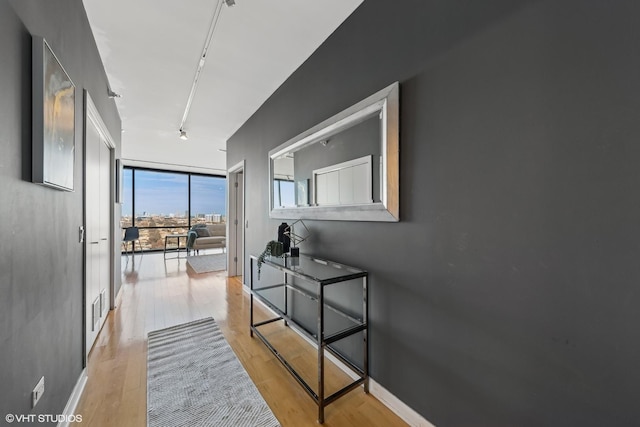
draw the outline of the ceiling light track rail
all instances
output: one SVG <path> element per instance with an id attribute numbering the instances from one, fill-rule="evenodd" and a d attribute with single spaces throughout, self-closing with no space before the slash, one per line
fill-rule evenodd
<path id="1" fill-rule="evenodd" d="M 183 141 L 188 139 L 187 133 L 184 127 L 188 117 L 192 103 L 196 93 L 201 73 L 205 65 L 208 51 L 220 17 L 223 4 L 225 4 L 229 7 L 236 5 L 234 0 L 217 0 L 214 12 L 200 57 L 196 69 L 195 75 L 187 101 L 182 119 L 179 128 L 179 136 Z"/>

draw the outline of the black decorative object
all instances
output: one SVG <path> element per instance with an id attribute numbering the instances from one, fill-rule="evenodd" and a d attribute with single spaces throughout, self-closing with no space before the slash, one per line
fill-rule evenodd
<path id="1" fill-rule="evenodd" d="M 305 224 L 302 220 L 297 220 L 285 229 L 284 234 L 289 237 L 293 245 L 290 249 L 290 257 L 299 257 L 299 250 L 298 245 L 309 238 L 311 234 L 309 230 Z"/>
<path id="2" fill-rule="evenodd" d="M 288 234 L 286 234 L 286 232 L 289 227 L 287 223 L 283 222 L 278 228 L 278 242 L 281 242 L 283 246 L 283 252 L 285 253 L 289 252 L 290 246 L 290 238 Z"/>

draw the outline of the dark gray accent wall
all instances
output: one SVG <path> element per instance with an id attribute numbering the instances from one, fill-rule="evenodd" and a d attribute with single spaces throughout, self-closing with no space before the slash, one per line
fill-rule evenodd
<path id="1" fill-rule="evenodd" d="M 21 1 L 0 0 L 0 148 L 0 301 L 0 412 L 3 422 L 5 414 L 61 414 L 83 367 L 83 246 L 78 240 L 78 227 L 83 224 L 83 88 L 89 90 L 117 145 L 116 154 L 120 151 L 120 120 L 114 102 L 106 96 L 107 80 L 81 0 Z M 31 183 L 31 34 L 41 35 L 48 41 L 76 86 L 76 137 L 75 192 L 62 192 Z M 31 392 L 41 376 L 45 376 L 45 393 L 35 409 L 31 410 Z"/>
<path id="2" fill-rule="evenodd" d="M 366 0 L 228 141 L 228 165 L 246 159 L 247 252 L 259 254 L 281 221 L 268 219 L 268 151 L 298 134 L 398 79 L 401 83 L 400 146 L 400 223 L 374 223 L 307 221 L 314 234 L 301 250 L 370 270 L 371 377 L 437 426 L 632 426 L 640 423 L 640 332 L 640 219 L 640 44 L 637 31 L 640 3 L 630 0 L 610 2 L 591 0 L 542 1 Z"/>

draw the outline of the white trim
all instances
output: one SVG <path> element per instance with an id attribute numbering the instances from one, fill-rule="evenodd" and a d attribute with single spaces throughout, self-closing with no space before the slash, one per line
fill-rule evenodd
<path id="1" fill-rule="evenodd" d="M 372 163 L 372 155 L 367 155 L 362 157 L 350 160 L 318 169 L 313 170 L 312 174 L 316 175 L 330 172 L 348 168 L 362 164 L 366 164 L 371 165 Z"/>
<path id="2" fill-rule="evenodd" d="M 75 415 L 75 411 L 82 395 L 88 378 L 87 375 L 86 369 L 83 369 L 78 379 L 74 388 L 66 405 L 63 412 L 64 418 L 66 420 L 70 419 L 70 415 Z M 60 427 L 68 427 L 70 424 L 68 420 L 63 422 L 59 422 L 57 426 Z"/>
<path id="3" fill-rule="evenodd" d="M 244 281 L 244 262 L 246 242 L 245 238 L 246 208 L 246 182 L 245 165 L 246 161 L 244 159 L 228 169 L 227 174 L 227 198 L 226 202 L 227 222 L 227 230 L 226 234 L 227 238 L 227 276 L 237 276 L 239 272 Z M 237 220 L 239 216 L 236 207 L 237 203 L 232 205 L 231 201 L 232 197 L 237 197 L 238 193 L 237 189 L 232 187 L 231 179 L 235 176 L 234 184 L 237 180 L 237 175 L 242 173 L 242 187 L 241 191 L 242 203 L 242 210 L 241 214 L 242 220 L 242 224 L 237 224 L 233 236 L 231 236 L 231 221 Z M 240 236 L 242 244 L 241 253 L 239 257 L 242 262 L 238 262 L 232 263 L 231 255 L 238 253 L 236 245 L 238 237 L 236 234 L 240 229 Z M 238 272 L 238 264 L 242 264 L 242 269 Z"/>
<path id="4" fill-rule="evenodd" d="M 435 427 L 435 425 L 428 421 L 421 415 L 411 408 L 369 376 L 369 393 L 409 425 L 413 427 Z M 339 368 L 354 380 L 358 378 L 357 374 L 329 352 L 324 352 L 325 356 Z M 317 348 L 317 343 L 313 341 L 300 331 L 291 323 L 289 323 L 290 328 L 311 345 Z M 251 295 L 251 288 L 243 283 L 243 291 Z M 257 302 L 270 311 L 273 312 L 270 308 L 257 298 L 253 300 Z"/>
<path id="5" fill-rule="evenodd" d="M 318 203 L 318 193 L 319 187 L 318 180 L 318 176 L 346 169 L 350 169 L 364 164 L 367 169 L 367 187 L 366 189 L 368 200 L 363 203 L 370 204 L 375 203 L 372 199 L 372 177 L 373 173 L 372 166 L 372 155 L 367 155 L 362 157 L 321 168 L 312 171 L 312 188 L 311 193 L 312 197 L 311 204 L 314 206 L 320 206 Z M 361 202 L 341 203 L 342 198 L 341 187 L 340 188 L 341 180 L 337 190 L 339 202 L 335 205 L 339 206 L 360 204 Z M 329 206 L 329 204 L 324 204 L 324 206 Z"/>
<path id="6" fill-rule="evenodd" d="M 112 150 L 116 149 L 115 148 L 115 143 L 113 138 L 102 118 L 89 93 L 87 90 L 84 91 L 87 102 L 86 105 L 86 115 L 88 119 L 92 122 L 100 134 L 105 140 L 106 145 Z"/>
<path id="7" fill-rule="evenodd" d="M 245 160 L 242 160 L 233 166 L 229 168 L 228 169 L 228 173 L 239 172 L 240 170 L 244 170 L 245 164 Z"/>
<path id="8" fill-rule="evenodd" d="M 326 138 L 376 115 L 380 111 L 386 107 L 386 98 L 392 91 L 397 83 L 394 84 L 382 90 L 360 102 L 350 107 L 286 142 L 280 146 L 270 151 L 269 155 L 271 160 L 291 152 L 294 152 L 306 145 Z"/>
<path id="9" fill-rule="evenodd" d="M 434 427 L 436 426 L 427 420 L 374 380 L 370 377 L 369 382 L 369 386 L 370 394 L 376 398 L 388 408 L 411 426 L 418 427 Z"/>

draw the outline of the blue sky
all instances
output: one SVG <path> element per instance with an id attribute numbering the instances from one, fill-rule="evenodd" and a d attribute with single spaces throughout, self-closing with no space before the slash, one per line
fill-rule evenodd
<path id="1" fill-rule="evenodd" d="M 183 215 L 188 208 L 188 175 L 184 174 L 141 170 L 136 170 L 135 174 L 136 192 L 136 215 L 145 212 L 149 214 L 178 214 Z M 207 214 L 214 213 L 225 214 L 226 178 L 192 175 L 191 182 L 192 214 Z M 124 170 L 123 189 L 124 202 L 122 206 L 122 216 L 131 215 L 132 187 L 132 172 L 129 168 Z"/>

